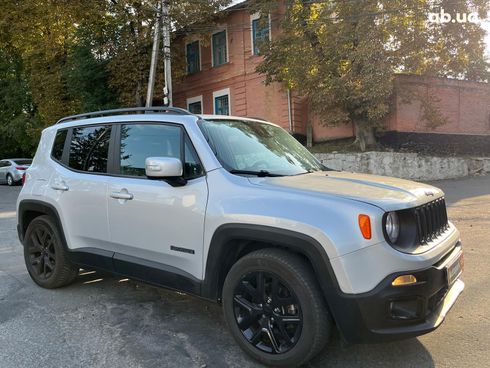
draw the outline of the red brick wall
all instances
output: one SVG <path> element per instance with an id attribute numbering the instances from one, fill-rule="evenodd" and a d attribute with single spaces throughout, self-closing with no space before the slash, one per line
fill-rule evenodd
<path id="1" fill-rule="evenodd" d="M 232 12 L 226 19 L 226 23 L 221 25 L 227 28 L 229 63 L 213 68 L 212 61 L 210 35 L 206 47 L 201 42 L 201 60 L 202 68 L 200 72 L 185 77 L 183 81 L 174 85 L 174 105 L 186 108 L 187 99 L 201 95 L 203 96 L 203 113 L 208 114 L 213 114 L 213 92 L 227 88 L 230 88 L 230 100 L 231 114 L 237 116 L 262 118 L 276 123 L 289 130 L 289 120 L 287 90 L 277 83 L 268 86 L 264 84 L 265 77 L 255 72 L 255 68 L 262 58 L 252 54 L 252 46 L 250 24 L 250 13 L 245 10 Z M 272 15 L 272 37 L 278 33 L 278 15 Z M 304 126 L 302 114 L 294 114 L 295 124 L 299 127 Z M 185 47 L 185 39 L 177 40 L 176 47 Z"/>
<path id="2" fill-rule="evenodd" d="M 250 13 L 246 10 L 232 11 L 221 26 L 227 28 L 229 63 L 213 68 L 210 43 L 211 33 L 205 43 L 201 43 L 201 71 L 174 83 L 174 105 L 187 108 L 187 99 L 201 95 L 203 100 L 203 113 L 213 114 L 213 92 L 227 88 L 230 88 L 230 99 L 231 115 L 262 118 L 276 123 L 289 130 L 291 124 L 293 132 L 305 134 L 307 124 L 312 123 L 313 142 L 354 136 L 352 124 L 345 124 L 332 127 L 322 123 L 319 118 L 308 112 L 308 105 L 305 99 L 291 91 L 291 123 L 289 117 L 287 91 L 281 84 L 264 85 L 265 77 L 255 72 L 256 65 L 261 61 L 261 57 L 252 55 L 250 20 Z M 424 132 L 466 134 L 490 134 L 490 85 L 486 83 L 477 83 L 439 78 L 426 78 L 408 75 L 398 75 L 395 82 L 395 94 L 393 100 L 393 111 L 383 123 L 387 130 L 405 132 Z M 424 120 L 420 102 L 413 100 L 407 104 L 403 97 L 403 91 L 415 91 L 421 96 L 433 97 L 446 118 L 448 123 L 434 128 L 430 123 Z M 280 32 L 278 25 L 281 17 L 281 10 L 276 14 L 271 15 L 272 39 Z M 186 40 L 181 37 L 173 46 L 184 49 Z"/>
<path id="3" fill-rule="evenodd" d="M 396 79 L 396 92 L 394 100 L 394 110 L 385 123 L 387 130 L 406 132 L 441 133 L 454 134 L 472 134 L 485 135 L 490 134 L 490 84 L 472 82 L 441 78 L 432 78 L 409 75 L 399 75 Z M 406 90 L 415 92 L 420 96 L 424 96 L 435 104 L 445 118 L 446 124 L 435 127 L 423 118 L 423 109 L 420 102 L 413 98 L 408 104 L 403 95 Z"/>

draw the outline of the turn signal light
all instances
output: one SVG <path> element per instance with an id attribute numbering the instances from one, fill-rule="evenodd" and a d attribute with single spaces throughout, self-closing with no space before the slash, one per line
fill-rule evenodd
<path id="1" fill-rule="evenodd" d="M 392 283 L 392 286 L 403 286 L 417 283 L 417 279 L 416 278 L 414 275 L 403 275 L 394 279 Z"/>
<path id="2" fill-rule="evenodd" d="M 370 217 L 369 216 L 364 214 L 359 214 L 358 219 L 359 227 L 364 238 L 369 240 L 372 236 L 371 227 Z"/>

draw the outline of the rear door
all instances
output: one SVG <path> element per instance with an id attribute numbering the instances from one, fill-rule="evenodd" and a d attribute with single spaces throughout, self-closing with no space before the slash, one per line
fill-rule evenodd
<path id="1" fill-rule="evenodd" d="M 202 253 L 205 212 L 208 192 L 206 180 L 202 166 L 194 149 L 182 126 L 174 124 L 152 123 L 121 124 L 114 156 L 115 160 L 115 176 L 110 177 L 108 210 L 111 241 L 116 244 L 117 252 L 114 263 L 116 270 L 139 277 L 147 276 L 132 273 L 148 268 L 166 271 L 171 275 L 179 274 L 187 278 L 202 278 Z M 183 186 L 173 186 L 163 180 L 149 180 L 145 174 L 145 161 L 146 157 L 171 157 L 180 158 L 184 163 L 184 175 L 187 179 L 187 184 Z M 133 263 L 138 263 L 144 267 L 139 269 Z"/>
<path id="2" fill-rule="evenodd" d="M 54 143 L 51 157 L 56 163 L 54 173 L 50 178 L 46 194 L 57 202 L 69 248 L 90 252 L 107 251 L 106 256 L 111 257 L 113 249 L 110 242 L 107 215 L 107 202 L 108 184 L 107 169 L 112 129 L 111 125 L 96 125 L 76 127 L 58 131 Z"/>

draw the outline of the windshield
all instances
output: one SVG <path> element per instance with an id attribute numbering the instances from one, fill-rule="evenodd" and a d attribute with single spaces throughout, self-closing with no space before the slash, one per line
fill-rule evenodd
<path id="1" fill-rule="evenodd" d="M 32 161 L 31 159 L 21 159 L 19 160 L 14 160 L 15 164 L 20 165 L 31 165 Z"/>
<path id="2" fill-rule="evenodd" d="M 325 170 L 324 166 L 290 134 L 281 128 L 271 124 L 254 121 L 230 120 L 216 120 L 204 120 L 200 122 L 200 127 L 223 167 L 231 172 L 237 173 L 266 176 L 271 175 L 296 175 L 314 171 Z"/>

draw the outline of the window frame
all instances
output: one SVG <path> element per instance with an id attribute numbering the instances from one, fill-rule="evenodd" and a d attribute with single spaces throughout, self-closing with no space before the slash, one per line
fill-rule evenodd
<path id="1" fill-rule="evenodd" d="M 218 67 L 225 64 L 229 63 L 229 52 L 228 31 L 226 27 L 215 31 L 211 34 L 211 49 L 212 63 L 212 67 Z M 224 32 L 225 34 L 225 47 L 226 51 L 225 60 L 224 62 L 220 64 L 216 64 L 215 55 L 214 48 L 215 50 L 214 41 L 213 43 L 214 37 L 215 34 L 222 33 Z"/>
<path id="2" fill-rule="evenodd" d="M 121 125 L 133 125 L 137 124 L 154 125 L 171 125 L 179 127 L 181 131 L 181 161 L 185 156 L 185 147 L 182 143 L 182 140 L 185 144 L 185 137 L 187 137 L 190 143 L 190 148 L 195 155 L 202 168 L 202 174 L 186 180 L 191 181 L 207 175 L 207 172 L 199 153 L 196 149 L 194 144 L 184 125 L 178 123 L 155 121 L 122 121 L 120 122 L 104 122 L 82 125 L 76 125 L 65 128 L 61 128 L 56 131 L 64 129 L 68 130 L 66 138 L 61 161 L 55 159 L 52 155 L 52 150 L 54 143 L 54 139 L 51 145 L 51 149 L 50 158 L 55 162 L 70 171 L 77 173 L 89 175 L 99 175 L 114 177 L 122 177 L 145 180 L 154 180 L 144 176 L 132 176 L 120 174 L 120 131 Z M 78 128 L 93 127 L 96 126 L 111 126 L 111 134 L 109 140 L 107 171 L 106 173 L 81 171 L 68 166 L 69 153 L 71 142 L 73 129 Z M 185 165 L 185 161 L 181 162 Z"/>
<path id="3" fill-rule="evenodd" d="M 202 69 L 202 56 L 201 43 L 199 39 L 185 43 L 185 51 L 186 69 L 186 73 L 187 75 L 191 75 L 199 73 Z M 189 71 L 188 54 L 188 45 L 195 43 L 196 41 L 198 44 L 197 54 L 199 63 L 198 64 L 198 70 L 191 72 Z"/>
<path id="4" fill-rule="evenodd" d="M 230 88 L 227 88 L 216 91 L 213 92 L 213 113 L 214 115 L 218 115 L 216 112 L 216 98 L 227 96 L 228 98 L 228 114 L 226 115 L 221 115 L 224 116 L 230 116 L 232 115 L 231 102 L 231 97 Z"/>
<path id="5" fill-rule="evenodd" d="M 258 12 L 250 15 L 250 23 L 251 45 L 251 54 L 254 56 L 260 56 L 260 53 L 256 53 L 255 50 L 255 36 L 254 29 L 253 25 L 254 21 L 258 21 L 263 16 Z M 272 25 L 270 12 L 267 16 L 268 18 L 268 38 L 270 42 L 272 39 L 272 32 L 271 25 Z"/>
<path id="6" fill-rule="evenodd" d="M 156 180 L 143 176 L 125 175 L 120 173 L 120 147 L 121 141 L 120 134 L 122 125 L 156 125 L 175 126 L 180 129 L 180 159 L 184 169 L 185 165 L 185 141 L 187 136 L 190 143 L 190 149 L 194 152 L 197 159 L 202 168 L 202 174 L 199 176 L 188 178 L 182 177 L 188 181 L 191 181 L 207 175 L 207 172 L 197 151 L 191 138 L 182 124 L 169 122 L 152 122 L 130 121 L 122 122 L 113 123 L 113 128 L 116 132 L 115 137 L 113 151 L 112 169 L 111 176 L 144 180 Z"/>
<path id="7" fill-rule="evenodd" d="M 82 125 L 77 125 L 58 129 L 55 134 L 56 138 L 56 133 L 61 130 L 67 130 L 67 135 L 65 139 L 65 143 L 63 148 L 62 159 L 58 160 L 52 156 L 54 144 L 54 138 L 51 145 L 50 159 L 52 160 L 66 169 L 76 173 L 91 175 L 96 175 L 111 176 L 110 172 L 112 167 L 113 157 L 112 158 L 114 138 L 115 133 L 114 124 L 109 122 L 101 122 L 97 123 Z M 99 126 L 109 126 L 111 129 L 111 133 L 109 138 L 109 142 L 106 172 L 94 172 L 86 171 L 75 169 L 69 166 L 69 158 L 71 142 L 73 134 L 73 129 L 82 128 L 96 127 Z"/>
<path id="8" fill-rule="evenodd" d="M 186 106 L 188 111 L 190 111 L 189 108 L 190 104 L 198 103 L 199 102 L 201 106 L 201 114 L 205 113 L 204 112 L 203 99 L 203 95 L 197 95 L 199 96 L 191 97 L 186 99 Z"/>

